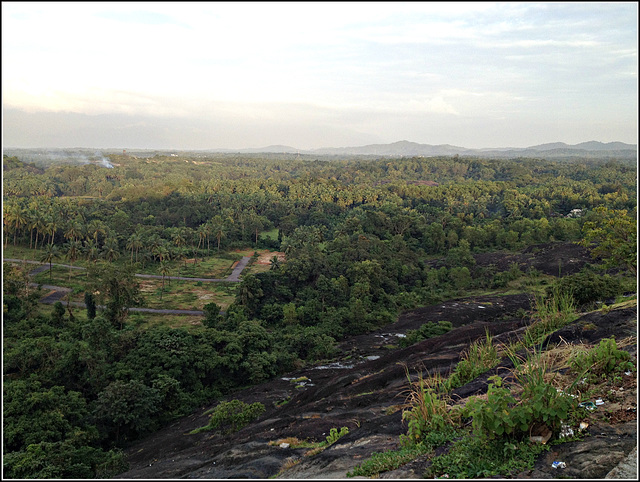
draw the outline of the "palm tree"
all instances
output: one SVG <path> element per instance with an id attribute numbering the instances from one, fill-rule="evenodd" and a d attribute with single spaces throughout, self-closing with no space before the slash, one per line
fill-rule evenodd
<path id="1" fill-rule="evenodd" d="M 270 270 L 278 270 L 280 267 L 280 263 L 279 259 L 277 255 L 274 255 L 270 260 Z"/>
<path id="2" fill-rule="evenodd" d="M 49 272 L 50 276 L 50 281 L 52 274 L 52 261 L 59 257 L 59 247 L 52 244 L 46 244 L 44 253 L 40 256 L 40 261 L 45 263 L 49 263 L 50 268 Z"/>
<path id="3" fill-rule="evenodd" d="M 33 248 L 33 236 L 34 232 L 37 213 L 37 209 L 30 204 L 29 208 L 28 208 L 26 213 L 27 221 L 27 226 L 30 232 L 30 242 L 29 249 Z"/>
<path id="4" fill-rule="evenodd" d="M 38 242 L 40 233 L 43 233 L 43 243 L 44 241 L 44 232 L 46 227 L 44 214 L 40 210 L 36 210 L 33 218 L 32 219 L 32 227 L 35 231 L 35 239 L 34 250 L 37 250 Z"/>
<path id="5" fill-rule="evenodd" d="M 209 221 L 204 224 L 204 231 L 206 236 L 207 244 L 207 255 L 209 255 L 210 247 L 210 237 L 213 232 L 213 227 L 210 221 Z"/>
<path id="6" fill-rule="evenodd" d="M 170 273 L 170 269 L 167 263 L 164 260 L 160 262 L 160 265 L 159 270 L 162 276 L 162 285 L 160 298 L 162 301 L 162 294 L 164 290 L 165 282 L 165 277 Z"/>
<path id="7" fill-rule="evenodd" d="M 13 244 L 16 245 L 17 241 L 17 235 L 19 230 L 24 226 L 28 225 L 28 220 L 23 209 L 17 204 L 13 204 L 8 207 L 7 211 L 5 211 L 5 225 L 10 228 L 13 232 L 14 238 Z M 6 241 L 5 246 L 6 248 Z"/>
<path id="8" fill-rule="evenodd" d="M 83 251 L 87 260 L 92 262 L 95 265 L 100 256 L 100 251 L 97 245 L 93 239 L 89 239 L 85 241 Z M 87 270 L 87 277 L 89 277 L 89 270 Z"/>
<path id="9" fill-rule="evenodd" d="M 226 237 L 226 232 L 225 223 L 220 215 L 214 217 L 211 221 L 211 230 L 217 240 L 217 250 L 220 250 L 221 239 Z"/>
<path id="10" fill-rule="evenodd" d="M 81 223 L 77 220 L 72 220 L 69 224 L 66 231 L 64 235 L 66 239 L 72 240 L 76 240 L 82 236 L 83 232 L 83 228 Z"/>
<path id="11" fill-rule="evenodd" d="M 72 239 L 65 244 L 66 256 L 68 260 L 69 260 L 71 264 L 69 270 L 69 279 L 70 281 L 73 264 L 79 256 L 82 247 L 80 241 L 76 240 L 77 239 Z"/>
<path id="12" fill-rule="evenodd" d="M 162 262 L 167 259 L 169 258 L 169 251 L 165 245 L 161 244 L 157 246 L 156 246 L 154 250 L 153 251 L 154 256 Z"/>
<path id="13" fill-rule="evenodd" d="M 91 235 L 95 242 L 98 246 L 98 235 L 101 234 L 106 235 L 107 228 L 102 221 L 95 219 L 88 224 L 87 230 L 87 236 Z"/>
<path id="14" fill-rule="evenodd" d="M 8 237 L 12 221 L 11 218 L 11 212 L 8 204 L 4 204 L 3 207 L 3 221 L 5 236 L 5 250 L 8 244 Z"/>
<path id="15" fill-rule="evenodd" d="M 103 257 L 109 262 L 113 262 L 114 260 L 119 258 L 120 254 L 117 239 L 114 237 L 108 237 L 105 241 L 102 252 Z"/>
<path id="16" fill-rule="evenodd" d="M 146 243 L 147 247 L 150 252 L 155 253 L 155 251 L 159 246 L 163 245 L 164 241 L 157 233 L 155 233 L 148 237 L 148 238 Z"/>
<path id="17" fill-rule="evenodd" d="M 208 239 L 208 230 L 207 225 L 206 223 L 199 226 L 196 231 L 198 236 L 198 242 L 197 249 L 200 249 L 200 246 L 203 245 L 205 240 Z"/>
<path id="18" fill-rule="evenodd" d="M 131 250 L 131 262 L 133 262 L 133 255 L 135 250 L 135 261 L 138 262 L 138 253 L 139 249 L 143 246 L 142 242 L 142 238 L 140 234 L 136 232 L 131 235 L 128 239 L 127 243 L 126 248 Z"/>
<path id="19" fill-rule="evenodd" d="M 51 215 L 51 216 L 47 218 L 46 228 L 46 233 L 50 235 L 50 242 L 49 244 L 53 245 L 55 237 L 59 223 L 55 215 Z"/>

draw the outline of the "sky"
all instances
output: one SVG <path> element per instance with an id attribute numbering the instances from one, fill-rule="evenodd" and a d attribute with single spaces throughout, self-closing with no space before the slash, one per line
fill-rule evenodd
<path id="1" fill-rule="evenodd" d="M 484 2 L 255 2 L 2 2 L 2 134 L 5 147 L 61 147 L 165 149 L 236 149 L 283 145 L 304 149 L 359 146 L 405 140 L 425 144 L 447 144 L 470 148 L 525 147 L 551 142 L 573 144 L 590 141 L 638 143 L 638 2 L 504 3 Z"/>

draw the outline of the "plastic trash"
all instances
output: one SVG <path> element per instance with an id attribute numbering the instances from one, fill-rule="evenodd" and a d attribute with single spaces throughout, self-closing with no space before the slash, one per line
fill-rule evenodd
<path id="1" fill-rule="evenodd" d="M 280 448 L 281 448 L 285 449 L 290 447 L 290 445 L 291 444 L 287 443 L 284 442 L 280 444 Z"/>
<path id="2" fill-rule="evenodd" d="M 573 429 L 569 426 L 565 424 L 561 424 L 561 430 L 559 436 L 561 438 L 570 437 L 574 435 L 574 433 Z"/>
<path id="3" fill-rule="evenodd" d="M 566 466 L 565 462 L 558 461 L 554 461 L 552 464 L 552 468 L 557 469 L 559 468 L 562 469 L 566 468 Z"/>
<path id="4" fill-rule="evenodd" d="M 579 428 L 580 431 L 582 431 L 586 429 L 589 425 L 589 424 L 585 422 L 581 422 Z"/>
<path id="5" fill-rule="evenodd" d="M 588 401 L 590 402 L 583 402 L 579 403 L 579 407 L 585 408 L 589 410 L 594 410 L 596 409 L 596 405 L 592 402 Z"/>
<path id="6" fill-rule="evenodd" d="M 604 405 L 604 401 L 602 399 L 598 399 L 595 401 L 595 405 L 600 406 L 600 405 Z"/>

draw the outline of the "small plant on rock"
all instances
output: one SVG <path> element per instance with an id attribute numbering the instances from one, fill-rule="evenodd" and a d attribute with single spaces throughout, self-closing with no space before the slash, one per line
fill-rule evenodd
<path id="1" fill-rule="evenodd" d="M 498 349 L 493 343 L 493 338 L 487 330 L 485 339 L 474 342 L 470 345 L 467 351 L 463 354 L 463 358 L 459 361 L 450 377 L 444 382 L 447 389 L 450 390 L 459 387 L 472 380 L 482 373 L 496 366 L 499 361 Z"/>
<path id="2" fill-rule="evenodd" d="M 233 400 L 226 402 L 222 402 L 213 409 L 205 413 L 211 413 L 211 417 L 208 425 L 194 430 L 190 433 L 197 433 L 202 431 L 219 430 L 226 434 L 230 434 L 239 430 L 257 418 L 265 412 L 265 408 L 263 404 L 258 402 L 247 404 L 239 400 Z"/>
<path id="3" fill-rule="evenodd" d="M 447 333 L 452 329 L 452 322 L 443 320 L 436 322 L 430 322 L 423 324 L 418 330 L 408 330 L 405 338 L 400 339 L 400 347 L 408 347 L 420 341 Z"/>
<path id="4" fill-rule="evenodd" d="M 618 373 L 631 370 L 635 367 L 630 361 L 630 354 L 623 350 L 618 349 L 616 342 L 614 338 L 606 338 L 601 340 L 599 344 L 587 352 L 580 352 L 574 355 L 570 363 L 573 371 L 577 372 L 589 368 L 589 378 L 606 377 L 613 373 Z"/>
<path id="5" fill-rule="evenodd" d="M 408 430 L 405 441 L 410 444 L 417 444 L 430 432 L 448 432 L 459 423 L 459 411 L 449 406 L 443 379 L 436 375 L 426 378 L 419 374 L 417 381 L 412 382 L 407 368 L 407 376 L 410 386 L 407 398 L 408 409 L 403 410 L 402 419 L 408 423 Z"/>

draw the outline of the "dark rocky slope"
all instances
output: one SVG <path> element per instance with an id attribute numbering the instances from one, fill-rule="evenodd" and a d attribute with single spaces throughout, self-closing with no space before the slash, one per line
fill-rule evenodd
<path id="1" fill-rule="evenodd" d="M 346 473 L 374 453 L 398 448 L 399 434 L 407 431 L 401 420 L 401 406 L 405 401 L 407 382 L 405 367 L 412 373 L 423 371 L 449 373 L 470 341 L 484 337 L 487 328 L 498 342 L 516 339 L 524 330 L 526 323 L 513 315 L 520 308 L 529 309 L 530 301 L 525 294 L 500 297 L 482 297 L 454 300 L 405 314 L 395 323 L 378 332 L 348 340 L 341 344 L 343 361 L 332 365 L 311 367 L 236 393 L 229 397 L 251 403 L 259 401 L 268 409 L 257 421 L 234 434 L 225 436 L 212 432 L 189 434 L 191 430 L 208 424 L 208 416 L 202 414 L 208 407 L 178 421 L 127 449 L 130 469 L 118 478 L 266 478 L 277 474 L 286 463 L 293 467 L 281 474 L 281 478 L 344 478 Z M 636 379 L 626 380 L 624 395 L 601 394 L 606 406 L 593 416 L 584 440 L 557 445 L 541 457 L 533 471 L 519 477 L 554 478 L 561 474 L 550 466 L 553 460 L 563 460 L 567 465 L 561 476 L 573 478 L 602 478 L 633 450 L 637 443 L 636 400 Z M 596 312 L 589 313 L 548 337 L 549 347 L 557 343 L 581 343 L 594 344 L 606 337 L 627 338 L 626 349 L 636 358 L 637 309 L 635 305 L 606 313 Z M 397 335 L 427 322 L 450 318 L 456 328 L 446 334 L 403 349 L 390 350 L 384 346 L 397 341 Z M 287 437 L 323 441 L 331 428 L 349 427 L 349 434 L 317 455 L 305 456 L 308 449 L 283 448 L 268 443 Z M 419 478 L 429 463 L 428 457 L 422 457 L 394 471 L 381 474 L 382 478 Z M 486 392 L 488 378 L 494 370 L 457 389 L 454 395 L 461 398 Z M 308 383 L 297 389 L 288 378 L 308 377 Z"/>

